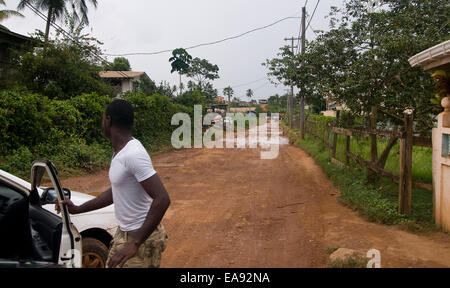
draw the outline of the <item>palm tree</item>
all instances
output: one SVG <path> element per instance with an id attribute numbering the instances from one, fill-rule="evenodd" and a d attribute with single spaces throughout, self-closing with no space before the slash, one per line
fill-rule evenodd
<path id="1" fill-rule="evenodd" d="M 7 19 L 12 16 L 14 16 L 25 17 L 22 14 L 14 10 L 0 10 L 0 22 Z M 0 5 L 6 6 L 6 2 L 5 4 L 4 0 L 0 0 Z"/>
<path id="2" fill-rule="evenodd" d="M 252 98 L 254 94 L 255 93 L 251 90 L 253 89 L 248 89 L 246 93 L 246 95 L 248 98 Z"/>
<path id="3" fill-rule="evenodd" d="M 51 23 L 58 19 L 62 19 L 65 14 L 67 3 L 72 7 L 74 18 L 81 23 L 88 25 L 89 21 L 87 16 L 88 12 L 87 1 L 91 2 L 94 7 L 97 8 L 97 0 L 32 0 L 20 0 L 18 7 L 19 10 L 23 9 L 29 5 L 33 6 L 37 9 L 43 11 L 47 11 L 47 22 L 45 34 L 45 41 L 48 41 Z"/>
<path id="4" fill-rule="evenodd" d="M 229 86 L 223 89 L 223 94 L 228 97 L 228 101 L 230 104 L 231 100 L 231 96 L 232 97 L 234 93 L 233 89 Z"/>

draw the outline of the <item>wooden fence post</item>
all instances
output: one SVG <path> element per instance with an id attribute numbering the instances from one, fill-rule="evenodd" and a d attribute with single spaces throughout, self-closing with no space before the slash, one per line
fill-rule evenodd
<path id="1" fill-rule="evenodd" d="M 332 153 L 332 158 L 335 159 L 336 157 L 337 143 L 338 139 L 338 135 L 337 133 L 333 133 Z M 334 125 L 334 127 L 338 127 L 339 123 L 340 115 L 340 111 L 336 111 L 336 117 Z"/>
<path id="2" fill-rule="evenodd" d="M 306 134 L 305 127 L 305 108 L 304 110 L 305 104 L 305 98 L 302 96 L 300 100 L 300 111 L 299 115 L 300 117 L 299 121 L 299 126 L 301 138 L 303 141 L 305 138 L 305 132 Z"/>
<path id="3" fill-rule="evenodd" d="M 351 136 L 347 135 L 346 138 L 346 154 L 345 152 L 346 160 L 346 166 L 349 166 L 350 164 L 350 156 L 349 158 L 348 153 L 350 153 Z M 346 128 L 349 128 L 351 124 L 350 125 L 351 121 L 350 116 L 351 118 L 351 116 L 348 112 L 347 117 L 347 123 Z"/>
<path id="4" fill-rule="evenodd" d="M 400 165 L 399 188 L 399 213 L 407 215 L 411 215 L 412 184 L 412 159 L 413 137 L 413 114 L 406 114 L 404 122 L 405 128 L 405 135 L 400 140 Z"/>

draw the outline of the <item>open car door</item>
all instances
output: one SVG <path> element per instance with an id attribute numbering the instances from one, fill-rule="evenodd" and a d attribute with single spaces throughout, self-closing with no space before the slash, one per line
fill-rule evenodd
<path id="1" fill-rule="evenodd" d="M 60 246 L 58 261 L 58 264 L 73 268 L 82 268 L 82 241 L 80 235 L 70 220 L 70 216 L 66 205 L 59 204 L 61 200 L 64 200 L 66 196 L 61 186 L 57 175 L 58 173 L 56 168 L 52 162 L 48 160 L 37 160 L 33 162 L 31 170 L 31 182 L 32 184 L 30 197 L 39 197 L 38 189 L 43 181 L 52 183 L 61 213 L 62 221 L 62 226 Z"/>

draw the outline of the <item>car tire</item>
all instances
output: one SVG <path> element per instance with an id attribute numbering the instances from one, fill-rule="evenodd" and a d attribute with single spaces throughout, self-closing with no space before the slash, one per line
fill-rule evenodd
<path id="1" fill-rule="evenodd" d="M 83 268 L 106 268 L 106 263 L 108 256 L 109 250 L 104 243 L 94 238 L 87 237 L 82 239 L 83 252 L 82 265 Z"/>

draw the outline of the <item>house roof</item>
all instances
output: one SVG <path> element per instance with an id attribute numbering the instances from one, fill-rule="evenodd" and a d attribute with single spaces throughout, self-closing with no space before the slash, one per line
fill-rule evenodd
<path id="1" fill-rule="evenodd" d="M 409 63 L 414 67 L 418 66 L 423 68 L 427 70 L 437 69 L 450 66 L 450 40 L 449 40 L 430 48 L 414 56 L 409 59 Z"/>
<path id="2" fill-rule="evenodd" d="M 130 79 L 143 76 L 149 78 L 147 74 L 144 72 L 124 71 L 102 71 L 99 73 L 101 78 L 105 78 L 124 79 Z"/>
<path id="3" fill-rule="evenodd" d="M 17 33 L 11 31 L 7 28 L 4 26 L 0 25 L 0 43 L 17 44 L 22 44 L 31 40 L 31 38 Z"/>

